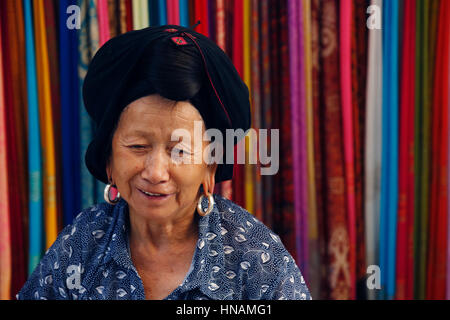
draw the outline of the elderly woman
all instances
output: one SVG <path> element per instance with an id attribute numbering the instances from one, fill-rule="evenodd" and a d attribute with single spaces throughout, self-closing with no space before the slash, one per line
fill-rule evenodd
<path id="1" fill-rule="evenodd" d="M 83 96 L 86 108 L 96 125 L 96 134 L 86 153 L 86 166 L 96 178 L 106 183 L 105 202 L 84 210 L 58 236 L 17 296 L 21 299 L 311 299 L 300 270 L 277 236 L 248 212 L 231 201 L 213 193 L 215 183 L 231 179 L 234 165 L 226 162 L 227 129 L 250 129 L 250 107 L 248 90 L 225 53 L 208 38 L 190 29 L 177 26 L 160 26 L 127 33 L 110 40 L 98 51 L 91 63 L 83 87 Z M 203 156 L 211 145 L 202 139 L 200 143 L 185 138 L 186 134 L 194 138 L 197 123 L 203 131 L 213 128 L 224 134 L 222 151 L 216 150 L 221 161 L 210 163 L 211 156 Z M 232 146 L 238 142 L 233 137 Z M 184 132 L 184 136 L 173 133 Z"/>

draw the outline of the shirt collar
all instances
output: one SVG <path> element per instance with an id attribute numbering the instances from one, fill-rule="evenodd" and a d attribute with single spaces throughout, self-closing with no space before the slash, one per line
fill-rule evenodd
<path id="1" fill-rule="evenodd" d="M 198 218 L 199 236 L 192 261 L 192 265 L 182 285 L 179 289 L 183 291 L 188 291 L 197 288 L 204 294 L 212 299 L 224 299 L 228 295 L 234 294 L 231 288 L 228 293 L 222 288 L 225 282 L 224 277 L 233 278 L 232 274 L 225 274 L 223 235 L 228 231 L 222 228 L 221 219 L 222 214 L 218 209 L 216 204 L 213 209 L 207 216 L 202 216 Z M 110 241 L 115 241 L 114 250 L 106 250 L 111 251 L 109 255 L 106 253 L 103 261 L 105 264 L 113 259 L 120 266 L 126 269 L 134 268 L 131 258 L 129 247 L 128 236 L 130 227 L 128 205 L 122 198 L 113 208 L 112 216 L 114 217 L 111 236 Z M 215 202 L 220 201 L 218 196 L 214 195 Z M 202 204 L 205 206 L 207 199 L 204 198 Z M 108 245 L 111 249 L 114 246 Z M 112 236 L 115 232 L 116 236 Z"/>

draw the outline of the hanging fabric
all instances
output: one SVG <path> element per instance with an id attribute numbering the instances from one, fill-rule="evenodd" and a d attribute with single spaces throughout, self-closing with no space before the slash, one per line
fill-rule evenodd
<path id="1" fill-rule="evenodd" d="M 272 105 L 271 84 L 271 78 L 270 43 L 270 35 L 269 4 L 269 0 L 259 0 L 260 10 L 260 32 L 261 70 L 261 124 L 261 128 L 268 129 L 266 149 L 271 151 L 271 146 L 277 142 L 271 140 L 271 129 L 274 129 L 272 121 L 272 117 L 271 113 L 273 109 Z M 261 177 L 263 186 L 262 195 L 262 210 L 263 220 L 267 226 L 272 227 L 272 213 L 274 209 L 273 200 L 273 176 L 266 175 Z M 280 174 L 279 162 L 278 158 L 278 170 L 277 174 Z M 260 143 L 264 143 L 265 142 L 259 139 Z M 271 166 L 275 165 L 274 163 L 270 163 Z"/>
<path id="2" fill-rule="evenodd" d="M 415 90 L 415 1 L 405 2 L 403 24 L 402 54 L 403 58 L 401 64 L 400 112 L 399 151 L 399 184 L 398 223 L 397 246 L 396 254 L 397 258 L 396 271 L 396 299 L 413 299 L 413 280 L 412 276 L 413 266 L 413 245 L 414 193 L 414 154 L 410 151 L 414 149 L 414 97 L 412 94 Z"/>
<path id="3" fill-rule="evenodd" d="M 377 24 L 381 24 L 382 10 L 384 4 L 383 0 L 372 0 L 370 9 L 371 19 L 367 22 L 369 25 L 367 78 L 366 93 L 366 121 L 365 123 L 366 133 L 364 142 L 365 146 L 364 170 L 365 180 L 364 189 L 365 193 L 364 198 L 365 231 L 366 251 L 366 260 L 367 266 L 379 266 L 379 240 L 380 228 L 379 224 L 380 206 L 380 180 L 381 164 L 382 100 L 381 101 L 382 93 L 382 31 L 376 28 Z M 367 288 L 367 295 L 368 299 L 373 300 L 377 298 L 375 289 Z"/>
<path id="4" fill-rule="evenodd" d="M 233 13 L 232 30 L 232 39 L 234 39 L 231 53 L 232 61 L 237 71 L 242 79 L 244 74 L 243 65 L 244 64 L 243 57 L 243 35 L 242 31 L 243 27 L 243 0 L 234 0 L 232 9 Z M 238 157 L 237 152 L 241 146 L 242 143 L 246 143 L 243 138 L 234 148 L 234 169 L 232 186 L 233 184 L 233 201 L 239 205 L 245 207 L 244 182 L 244 165 L 237 161 Z"/>
<path id="5" fill-rule="evenodd" d="M 180 25 L 185 27 L 189 27 L 189 11 L 188 0 L 177 0 L 179 1 L 180 19 Z"/>
<path id="6" fill-rule="evenodd" d="M 43 224 L 42 201 L 41 149 L 38 96 L 35 51 L 34 43 L 33 24 L 31 0 L 24 0 L 25 39 L 26 43 L 27 82 L 28 100 L 28 135 L 29 157 L 28 161 L 30 197 L 29 208 L 29 254 L 28 275 L 32 272 L 40 260 L 41 254 L 43 252 L 42 233 Z"/>
<path id="7" fill-rule="evenodd" d="M 50 78 L 51 101 L 55 146 L 55 164 L 56 178 L 55 182 L 56 190 L 57 214 L 57 229 L 60 230 L 63 226 L 63 218 L 62 214 L 63 210 L 62 197 L 62 188 L 61 143 L 61 137 L 59 133 L 61 132 L 61 116 L 59 76 L 58 70 L 59 64 L 57 42 L 57 29 L 56 10 L 54 2 L 51 0 L 44 0 L 44 4 L 45 25 L 48 57 Z"/>
<path id="8" fill-rule="evenodd" d="M 321 46 L 321 59 L 320 64 L 323 69 L 322 100 L 323 120 L 326 124 L 322 142 L 325 146 L 324 158 L 325 164 L 326 198 L 326 218 L 328 261 L 328 270 L 329 299 L 349 299 L 351 292 L 349 261 L 349 240 L 348 227 L 345 206 L 345 186 L 343 150 L 341 121 L 342 117 L 340 107 L 341 103 L 339 81 L 339 45 L 337 32 L 339 23 L 337 19 L 338 11 L 337 5 L 333 0 L 321 1 L 321 37 L 328 40 Z"/>
<path id="9" fill-rule="evenodd" d="M 64 210 L 63 215 L 64 225 L 72 223 L 73 217 L 78 214 L 81 207 L 80 188 L 80 171 L 79 156 L 80 152 L 79 137 L 79 117 L 78 113 L 79 99 L 78 58 L 78 43 L 76 29 L 72 30 L 67 28 L 65 19 L 59 19 L 59 68 L 61 83 L 60 82 L 61 114 L 62 157 L 63 183 L 63 192 Z M 74 2 L 69 0 L 61 0 L 59 8 L 59 16 L 66 17 L 66 8 Z"/>
<path id="10" fill-rule="evenodd" d="M 260 83 L 261 79 L 260 60 L 260 31 L 258 22 L 259 20 L 259 0 L 251 0 L 250 7 L 250 12 L 251 22 L 250 27 L 251 31 L 250 52 L 251 61 L 250 62 L 251 71 L 250 78 L 251 85 L 252 119 L 252 128 L 257 135 L 250 137 L 252 141 L 249 146 L 249 156 L 247 159 L 250 163 L 252 169 L 253 181 L 254 207 L 250 212 L 255 215 L 257 219 L 262 220 L 262 181 L 260 171 L 261 169 L 258 154 L 258 142 L 259 130 L 261 127 L 261 90 Z"/>
<path id="11" fill-rule="evenodd" d="M 8 300 L 10 297 L 11 282 L 12 272 L 11 268 L 12 264 L 12 259 L 9 216 L 10 212 L 8 196 L 9 195 L 8 184 L 8 175 L 2 174 L 0 177 L 0 268 L 1 272 L 0 281 L 0 300 Z M 4 96 L 3 65 L 3 59 L 2 26 L 0 23 L 0 172 L 8 173 L 7 162 L 7 150 L 6 113 L 5 100 Z"/>
<path id="12" fill-rule="evenodd" d="M 111 38 L 110 32 L 109 20 L 108 11 L 108 0 L 97 0 L 97 10 L 99 27 L 100 43 L 101 46 L 107 41 Z"/>
<path id="13" fill-rule="evenodd" d="M 317 269 L 310 264 L 310 274 L 309 285 L 312 295 L 317 299 L 326 299 L 328 291 L 327 280 L 325 276 L 327 273 L 327 257 L 325 235 L 325 217 L 324 210 L 325 198 L 323 182 L 324 172 L 323 151 L 322 144 L 323 126 L 320 97 L 321 97 L 320 78 L 320 65 L 319 61 L 320 47 L 320 18 L 319 14 L 320 4 L 319 0 L 313 0 L 311 3 L 311 27 L 312 73 L 311 77 L 312 89 L 313 117 L 314 163 L 315 189 L 317 220 L 318 246 L 317 255 L 318 253 Z M 311 245 L 310 250 L 311 255 L 315 254 L 314 248 Z M 314 269 L 318 273 L 317 280 L 313 274 Z M 312 229 L 309 237 L 313 237 Z M 311 257 L 311 263 L 315 259 Z"/>
<path id="14" fill-rule="evenodd" d="M 340 76 L 341 92 L 344 148 L 345 170 L 345 180 L 347 200 L 347 216 L 349 235 L 349 257 L 350 263 L 349 268 L 351 288 L 350 289 L 350 299 L 355 299 L 356 295 L 356 287 L 355 289 L 356 277 L 355 271 L 356 263 L 356 214 L 354 168 L 354 143 L 352 103 L 352 85 L 351 54 L 351 42 L 352 0 L 344 0 L 340 2 L 340 26 L 339 30 L 340 34 L 340 41 L 339 45 L 340 51 Z"/>
<path id="15" fill-rule="evenodd" d="M 450 17 L 450 7 L 447 1 L 441 1 L 439 5 L 439 14 L 436 39 L 437 43 L 436 47 L 434 81 L 433 90 L 432 111 L 431 128 L 432 126 L 431 157 L 430 208 L 428 253 L 427 260 L 427 276 L 426 299 L 445 299 L 446 293 L 446 255 L 448 243 L 446 242 L 447 238 L 447 223 L 448 185 L 445 177 L 448 170 L 447 164 L 447 160 L 448 153 L 447 149 L 448 143 L 448 90 L 448 77 L 446 73 L 448 69 L 450 48 L 449 47 L 450 40 L 448 36 L 450 34 L 450 30 L 448 22 Z"/>
<path id="16" fill-rule="evenodd" d="M 80 103 L 78 107 L 79 112 L 80 128 L 79 132 L 80 136 L 80 155 L 79 153 L 80 180 L 82 187 L 80 191 L 81 193 L 81 208 L 86 208 L 95 203 L 95 183 L 85 164 L 84 155 L 90 142 L 92 139 L 92 125 L 91 120 L 85 109 L 81 90 L 83 83 L 91 57 L 90 46 L 90 10 L 95 8 L 95 3 L 92 1 L 84 1 L 80 3 L 80 29 L 78 39 L 78 49 L 79 53 L 78 70 Z M 94 5 L 91 7 L 91 3 Z"/>
<path id="17" fill-rule="evenodd" d="M 2 26 L 3 56 L 4 97 L 6 110 L 6 119 L 7 147 L 6 152 L 8 169 L 5 173 L 8 177 L 9 186 L 8 205 L 10 209 L 9 220 L 9 231 L 12 255 L 11 260 L 11 297 L 21 286 L 26 278 L 28 242 L 28 232 L 24 231 L 28 228 L 28 203 L 29 199 L 28 188 L 28 172 L 27 168 L 28 146 L 26 133 L 27 123 L 27 105 L 25 57 L 25 46 L 22 2 L 1 2 L 0 17 Z"/>
<path id="18" fill-rule="evenodd" d="M 304 232 L 307 239 L 305 242 L 307 249 L 304 253 L 308 255 L 305 262 L 307 269 L 302 271 L 311 291 L 313 286 L 315 292 L 319 292 L 320 278 L 319 258 L 318 227 L 318 223 L 316 197 L 315 175 L 314 168 L 315 164 L 314 159 L 314 119 L 313 115 L 314 111 L 313 100 L 313 87 L 312 74 L 313 70 L 312 45 L 311 34 L 312 30 L 311 13 L 311 1 L 302 1 L 303 9 L 303 28 L 304 40 L 305 62 L 305 107 L 306 111 L 307 165 L 307 205 L 307 222 L 304 226 L 305 228 Z"/>
<path id="19" fill-rule="evenodd" d="M 364 174 L 363 170 L 364 154 L 365 120 L 366 94 L 367 66 L 367 10 L 368 4 L 366 0 L 354 0 L 351 21 L 351 55 L 352 85 L 352 100 L 354 151 L 354 173 L 355 195 L 355 261 L 356 299 L 361 300 L 367 299 L 366 293 L 367 285 L 367 267 L 365 253 L 366 250 L 365 245 L 363 199 L 363 191 Z"/>
<path id="20" fill-rule="evenodd" d="M 41 137 L 43 152 L 43 182 L 45 233 L 45 249 L 48 249 L 56 239 L 58 232 L 58 221 L 56 187 L 55 143 L 51 97 L 49 67 L 45 21 L 43 2 L 34 0 L 33 4 L 36 47 L 36 59 L 38 86 L 39 109 L 41 128 Z"/>

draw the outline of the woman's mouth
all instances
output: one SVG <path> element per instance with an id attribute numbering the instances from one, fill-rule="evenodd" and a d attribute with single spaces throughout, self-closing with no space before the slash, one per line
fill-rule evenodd
<path id="1" fill-rule="evenodd" d="M 151 192 L 145 191 L 141 189 L 138 189 L 142 195 L 146 196 L 144 197 L 151 201 L 163 201 L 169 198 L 172 194 L 153 193 Z"/>

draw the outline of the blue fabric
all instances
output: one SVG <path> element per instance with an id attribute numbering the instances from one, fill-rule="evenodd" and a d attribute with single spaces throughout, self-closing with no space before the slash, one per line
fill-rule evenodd
<path id="1" fill-rule="evenodd" d="M 381 274 L 381 288 L 379 296 L 380 299 L 393 299 L 395 295 L 395 290 L 397 218 L 398 190 L 398 136 L 399 90 L 398 85 L 399 77 L 398 73 L 399 69 L 399 50 L 398 46 L 399 20 L 399 2 L 397 0 L 383 2 L 383 80 L 382 111 L 382 155 L 381 178 L 380 209 L 380 268 L 383 272 Z"/>
<path id="2" fill-rule="evenodd" d="M 35 52 L 33 28 L 33 17 L 31 0 L 24 0 L 25 41 L 26 49 L 27 78 L 28 96 L 28 158 L 29 180 L 29 252 L 28 275 L 34 270 L 39 261 L 44 250 L 42 241 L 43 237 L 42 188 L 41 161 L 41 151 L 40 132 L 39 115 L 38 94 L 36 70 Z"/>
<path id="3" fill-rule="evenodd" d="M 167 10 L 166 1 L 164 0 L 160 0 L 158 1 L 159 17 L 159 25 L 166 25 L 167 23 Z"/>
<path id="4" fill-rule="evenodd" d="M 88 35 L 90 30 L 90 21 L 92 18 L 96 19 L 96 16 L 92 17 L 92 13 L 96 15 L 95 1 L 82 1 L 78 0 L 81 11 L 80 17 L 81 27 L 78 34 L 79 56 L 78 74 L 79 78 L 79 122 L 80 131 L 79 129 L 80 152 L 79 156 L 80 180 L 80 184 L 83 186 L 80 191 L 81 208 L 85 208 L 94 203 L 95 193 L 95 179 L 90 173 L 85 164 L 84 157 L 89 144 L 92 139 L 93 123 L 86 110 L 84 105 L 81 87 L 82 89 L 84 78 L 88 69 L 88 65 L 91 59 L 91 43 Z"/>
<path id="5" fill-rule="evenodd" d="M 180 25 L 185 27 L 189 27 L 189 11 L 188 0 L 179 0 L 179 4 L 180 20 Z"/>
<path id="6" fill-rule="evenodd" d="M 59 19 L 59 62 L 60 78 L 61 122 L 62 145 L 63 199 L 63 218 L 64 226 L 72 222 L 74 213 L 80 211 L 80 168 L 79 157 L 80 153 L 79 136 L 79 96 L 78 59 L 78 48 L 77 29 L 68 29 L 66 25 L 66 19 Z M 59 17 L 67 17 L 66 9 L 71 5 L 77 5 L 77 0 L 61 0 L 59 3 Z"/>
<path id="7" fill-rule="evenodd" d="M 207 216 L 198 218 L 199 237 L 191 266 L 183 282 L 170 294 L 165 298 L 166 300 L 185 299 L 190 300 L 199 299 L 230 300 L 253 299 L 311 299 L 309 291 L 298 267 L 277 236 L 249 213 L 229 200 L 214 194 L 216 204 L 212 212 Z M 82 211 L 75 219 L 73 225 L 66 226 L 50 248 L 17 296 L 19 299 L 145 299 L 145 294 L 143 284 L 132 262 L 128 245 L 129 224 L 128 205 L 123 199 L 115 206 L 102 203 Z"/>

